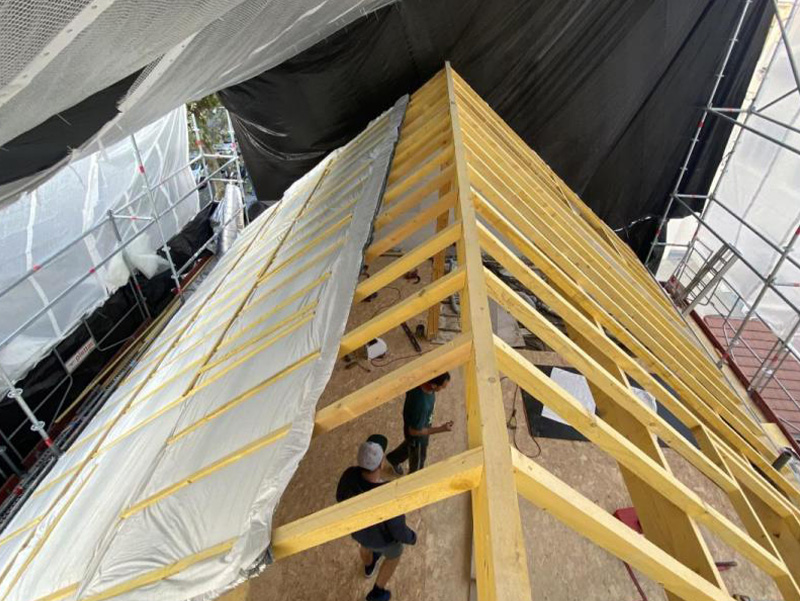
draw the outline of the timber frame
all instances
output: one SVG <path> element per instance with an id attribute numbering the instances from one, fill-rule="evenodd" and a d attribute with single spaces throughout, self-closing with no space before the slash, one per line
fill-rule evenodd
<path id="1" fill-rule="evenodd" d="M 469 450 L 382 487 L 276 528 L 271 548 L 276 561 L 396 515 L 469 491 L 472 501 L 474 555 L 479 600 L 532 599 L 519 510 L 519 495 L 664 586 L 670 600 L 731 600 L 698 526 L 702 525 L 773 578 L 784 599 L 800 601 L 800 491 L 789 475 L 770 466 L 777 454 L 761 428 L 632 251 L 611 231 L 448 65 L 410 98 L 371 245 L 366 250 L 367 264 L 432 225 L 436 233 L 360 283 L 353 302 L 364 299 L 427 260 L 433 260 L 432 279 L 424 288 L 343 335 L 340 357 L 411 318 L 427 311 L 429 337 L 437 334 L 440 303 L 457 292 L 461 305 L 461 333 L 455 338 L 317 412 L 314 436 L 328 432 L 447 370 L 463 367 Z M 510 445 L 500 384 L 502 375 L 534 395 L 617 461 L 645 532 L 634 536 L 627 526 Z M 520 354 L 494 335 L 488 311 L 491 298 L 588 378 L 598 408 L 593 414 Z M 657 441 L 667 444 L 726 493 L 745 530 L 733 523 L 674 476 Z M 482 264 L 485 253 L 564 320 L 567 336 Z M 693 431 L 696 446 L 632 394 L 630 377 Z M 455 244 L 457 266 L 445 274 L 445 252 Z"/>
<path id="2" fill-rule="evenodd" d="M 358 284 L 353 302 L 367 298 L 425 261 L 433 260 L 432 280 L 418 291 L 344 334 L 338 356 L 344 356 L 415 316 L 426 314 L 430 337 L 438 332 L 439 303 L 458 293 L 461 306 L 461 334 L 316 412 L 314 436 L 325 434 L 448 370 L 463 368 L 469 449 L 366 493 L 274 529 L 271 548 L 276 561 L 394 516 L 463 493 L 471 495 L 476 580 L 479 600 L 532 600 L 519 506 L 520 495 L 663 586 L 671 600 L 731 600 L 700 530 L 700 524 L 773 578 L 785 600 L 800 601 L 800 491 L 787 473 L 772 468 L 776 453 L 761 428 L 635 255 L 448 66 L 411 97 L 395 150 L 380 212 L 375 219 L 375 238 L 364 254 L 368 264 L 433 225 L 434 234 Z M 500 381 L 503 375 L 536 397 L 617 461 L 645 532 L 642 537 L 512 446 L 508 436 Z M 493 334 L 489 312 L 492 299 L 586 377 L 598 407 L 595 415 L 520 354 Z M 348 204 L 301 236 L 288 241 L 291 258 L 272 266 L 276 250 L 258 269 L 256 281 L 232 286 L 205 307 L 203 321 L 233 306 L 238 314 L 253 289 L 348 222 Z M 657 441 L 663 441 L 727 494 L 744 530 L 708 504 L 674 476 Z M 235 540 L 226 540 L 89 598 L 100 601 L 172 576 L 207 559 L 228 553 Z M 302 323 L 317 309 L 312 302 L 259 335 L 224 351 L 220 361 L 243 361 Z M 127 509 L 121 519 L 287 435 L 289 424 Z M 482 264 L 487 254 L 565 322 L 566 335 Z M 632 393 L 631 378 L 691 430 L 698 445 L 687 440 Z M 137 372 L 158 365 L 183 332 L 178 329 L 152 345 Z M 190 364 L 199 371 L 178 403 L 192 395 L 199 374 L 216 366 L 209 353 Z M 100 452 L 112 445 L 105 427 L 84 437 Z M 36 601 L 55 601 L 76 595 L 76 583 Z M 30 535 L 41 517 L 2 538 Z M 446 274 L 445 253 L 455 245 L 457 265 Z M 217 415 L 212 414 L 171 437 L 175 441 Z M 327 197 L 350 183 L 357 173 L 318 196 Z M 365 134 L 360 152 L 367 152 L 374 135 Z M 246 393 L 253 396 L 271 384 L 269 379 Z M 72 481 L 82 464 L 58 477 Z M 296 294 L 323 283 L 324 275 Z M 120 401 L 134 403 L 135 390 Z M 241 394 L 220 410 L 245 399 Z M 289 279 L 283 272 L 275 289 Z M 244 251 L 230 259 L 238 264 Z"/>

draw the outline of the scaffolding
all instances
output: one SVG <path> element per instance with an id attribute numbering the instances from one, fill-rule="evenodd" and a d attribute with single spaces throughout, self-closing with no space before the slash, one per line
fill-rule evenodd
<path id="1" fill-rule="evenodd" d="M 67 251 L 105 229 L 110 229 L 117 243 L 113 250 L 93 263 L 90 268 L 0 341 L 0 349 L 7 347 L 42 317 L 63 301 L 76 289 L 119 255 L 130 273 L 128 283 L 134 303 L 103 336 L 95 336 L 85 314 L 66 336 L 82 325 L 87 331 L 92 349 L 107 350 L 129 341 L 129 337 L 107 346 L 103 345 L 121 324 L 138 313 L 143 324 L 154 320 L 144 297 L 137 272 L 128 256 L 128 249 L 152 228 L 156 227 L 174 286 L 172 290 L 182 303 L 184 299 L 184 283 L 202 253 L 212 248 L 228 224 L 245 215 L 245 188 L 242 176 L 242 166 L 230 117 L 225 110 L 232 154 L 219 154 L 204 148 L 196 120 L 192 114 L 192 129 L 195 139 L 196 152 L 189 162 L 157 181 L 150 181 L 135 133 L 129 136 L 136 161 L 132 167 L 141 177 L 142 192 L 114 210 L 109 210 L 106 215 L 51 255 L 36 261 L 32 268 L 0 290 L 1 298 L 64 256 Z M 0 390 L 18 405 L 24 416 L 22 421 L 11 426 L 10 431 L 0 428 L 0 478 L 15 475 L 21 479 L 21 490 L 28 490 L 60 453 L 60 442 L 48 432 L 50 427 L 67 415 L 62 405 L 73 387 L 72 371 L 56 347 L 57 343 L 48 348 L 65 372 L 48 394 L 33 407 L 26 401 L 21 388 L 17 387 L 13 379 L 0 366 Z M 242 204 L 182 266 L 174 261 L 162 225 L 162 219 L 198 192 L 207 191 L 198 212 L 205 210 L 220 197 L 218 186 L 235 185 L 241 194 Z M 26 454 L 13 443 L 13 438 L 27 425 L 40 436 L 51 454 L 28 475 L 20 469 Z M 193 173 L 198 165 L 203 165 L 191 188 L 178 198 L 170 199 L 166 208 L 159 212 L 154 195 L 165 189 L 171 180 L 186 172 Z M 36 415 L 60 390 L 62 395 L 50 425 Z M 127 237 L 122 235 L 120 225 L 125 222 L 144 224 Z M 136 213 L 135 208 L 142 199 L 148 199 L 150 210 L 144 214 Z M 207 159 L 222 161 L 215 170 L 209 171 Z M 65 434 L 65 440 L 71 440 L 78 433 L 71 430 Z M 8 510 L 5 502 L 0 508 L 0 517 Z M 13 500 L 15 505 L 23 498 L 18 497 Z"/>
<path id="2" fill-rule="evenodd" d="M 800 232 L 800 223 L 795 223 L 788 238 L 778 243 L 729 207 L 720 193 L 720 184 L 730 172 L 732 158 L 745 131 L 795 155 L 800 155 L 800 148 L 786 141 L 787 134 L 800 132 L 794 124 L 778 119 L 765 112 L 779 103 L 794 99 L 800 100 L 800 74 L 787 28 L 797 17 L 798 2 L 781 3 L 790 7 L 787 13 L 776 0 L 770 0 L 775 12 L 776 44 L 767 62 L 766 73 L 771 72 L 778 57 L 785 57 L 794 82 L 792 88 L 772 98 L 762 98 L 766 76 L 760 81 L 754 100 L 743 108 L 720 106 L 716 103 L 720 81 L 726 74 L 730 58 L 753 0 L 743 0 L 741 14 L 717 74 L 711 94 L 702 114 L 649 250 L 646 264 L 658 247 L 665 251 L 664 265 L 680 255 L 669 275 L 662 266 L 663 279 L 668 280 L 668 289 L 687 314 L 696 309 L 702 315 L 718 315 L 722 317 L 723 339 L 716 341 L 720 355 L 718 367 L 736 362 L 738 349 L 740 359 L 753 357 L 760 364 L 746 379 L 747 389 L 779 426 L 790 441 L 800 441 L 800 426 L 784 419 L 764 405 L 760 395 L 771 383 L 782 390 L 788 402 L 800 412 L 800 401 L 779 375 L 787 360 L 800 361 L 796 336 L 800 325 L 800 308 L 790 292 L 800 285 L 800 281 L 782 281 L 779 276 L 782 269 L 789 267 L 800 271 L 800 261 L 792 255 Z M 708 194 L 687 194 L 680 191 L 687 170 L 709 118 L 721 120 L 734 126 L 734 134 L 722 166 Z M 709 214 L 715 211 L 750 235 L 776 255 L 775 260 L 765 267 L 759 265 L 713 224 Z M 695 222 L 694 231 L 687 243 L 661 241 L 660 237 L 675 206 L 682 207 Z M 742 337 L 753 320 L 769 325 L 777 340 L 766 352 L 755 350 Z M 732 267 L 743 270 L 760 283 L 756 295 L 746 294 L 727 274 Z M 779 302 L 788 315 L 779 326 L 760 312 L 765 298 Z M 723 272 L 717 268 L 719 253 L 724 251 L 729 256 Z M 779 130 L 778 134 L 764 132 L 764 124 Z M 698 215 L 695 208 L 699 201 L 704 206 Z M 780 177 L 766 173 L 764 177 Z"/>

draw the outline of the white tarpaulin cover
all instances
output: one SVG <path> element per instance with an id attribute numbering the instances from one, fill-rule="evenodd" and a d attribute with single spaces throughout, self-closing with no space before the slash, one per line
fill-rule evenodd
<path id="1" fill-rule="evenodd" d="M 120 115 L 104 127 L 95 139 L 73 154 L 78 158 L 99 148 L 98 144 L 110 145 L 183 104 L 245 80 L 288 59 L 366 13 L 376 10 L 394 0 L 158 0 L 5 0 L 0 3 L 0 146 L 71 106 L 146 67 L 120 106 Z M 54 172 L 50 170 L 0 187 L 0 202 Z"/>
<path id="2" fill-rule="evenodd" d="M 9 601 L 33 601 L 44 598 L 178 601 L 193 598 L 212 598 L 241 579 L 262 556 L 269 543 L 274 508 L 308 447 L 313 428 L 315 405 L 333 370 L 367 243 L 405 107 L 405 99 L 352 142 L 330 156 L 288 190 L 283 199 L 246 228 L 205 281 L 171 321 L 140 362 L 21 509 L 0 538 L 0 597 Z"/>
<path id="3" fill-rule="evenodd" d="M 8 337 L 35 317 L 49 302 L 61 297 L 53 307 L 34 320 L 7 344 L 0 347 L 0 365 L 14 379 L 21 377 L 36 361 L 75 327 L 81 318 L 107 299 L 108 295 L 128 281 L 128 271 L 120 255 L 104 265 L 100 265 L 119 245 L 110 222 L 104 223 L 49 264 L 44 261 L 59 252 L 65 245 L 105 220 L 109 210 L 117 211 L 131 200 L 135 200 L 122 214 L 144 216 L 153 215 L 153 207 L 144 187 L 143 175 L 138 172 L 132 142 L 128 138 L 63 169 L 41 186 L 23 194 L 17 202 L 0 207 L 0 254 L 4 263 L 0 275 L 0 291 L 33 269 L 37 272 L 0 297 L 0 342 Z M 135 134 L 151 184 L 173 175 L 153 193 L 158 213 L 164 212 L 179 198 L 186 198 L 161 219 L 165 237 L 169 239 L 197 214 L 200 205 L 197 192 L 190 192 L 195 185 L 189 164 L 189 148 L 185 106 L 181 107 Z M 135 240 L 128 252 L 133 264 L 146 274 L 159 264 L 154 252 L 163 245 L 158 228 L 151 226 Z M 143 221 L 117 220 L 121 236 L 127 241 L 150 223 Z M 84 277 L 83 281 L 71 290 L 66 291 Z"/>
<path id="4" fill-rule="evenodd" d="M 785 247 L 800 226 L 800 155 L 752 132 L 742 131 L 736 141 L 727 165 L 721 175 L 715 197 L 739 219 L 724 209 L 712 203 L 707 211 L 706 220 L 730 245 L 734 247 L 764 276 L 768 275 L 779 259 L 780 254 L 740 222 L 745 221 L 778 247 Z M 755 107 L 768 106 L 761 112 L 766 116 L 793 127 L 795 131 L 753 114 L 747 117 L 747 125 L 800 150 L 800 94 L 796 91 L 770 106 L 768 104 L 796 88 L 797 83 L 784 45 L 779 41 L 775 54 L 753 103 Z M 777 332 L 784 335 L 795 320 L 795 311 L 770 290 L 758 306 L 758 314 Z M 748 304 L 753 302 L 763 284 L 755 273 L 740 262 L 736 262 L 725 277 Z M 787 260 L 778 272 L 776 280 L 781 290 L 796 306 L 800 306 L 800 271 Z M 795 11 L 787 28 L 796 63 L 800 65 L 800 19 Z M 702 227 L 697 238 L 714 250 L 720 246 L 719 239 Z M 790 256 L 800 263 L 800 245 L 796 244 Z"/>

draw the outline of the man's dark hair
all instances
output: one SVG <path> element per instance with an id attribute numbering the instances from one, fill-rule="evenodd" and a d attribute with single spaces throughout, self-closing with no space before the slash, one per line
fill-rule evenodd
<path id="1" fill-rule="evenodd" d="M 447 371 L 433 378 L 426 383 L 429 385 L 442 386 L 446 383 L 451 379 L 450 373 Z"/>

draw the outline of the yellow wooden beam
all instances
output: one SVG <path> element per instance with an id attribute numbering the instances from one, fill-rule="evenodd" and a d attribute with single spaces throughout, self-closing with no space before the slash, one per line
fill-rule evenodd
<path id="1" fill-rule="evenodd" d="M 673 557 L 722 590 L 728 591 L 705 540 L 695 520 L 685 513 L 626 466 L 618 464 L 645 536 Z M 605 388 L 588 379 L 589 388 L 596 405 L 596 413 L 608 424 L 647 455 L 668 474 L 674 475 L 654 432 L 658 430 L 645 422 L 637 420 L 628 407 L 618 403 L 617 396 L 608 394 Z M 576 327 L 568 324 L 566 328 L 570 339 L 584 352 L 615 379 L 629 393 L 634 392 L 624 372 Z M 709 460 L 676 432 L 673 440 L 672 445 L 678 440 L 682 443 L 684 453 L 693 453 L 699 458 Z M 672 600 L 685 599 L 668 590 L 667 597 Z M 660 426 L 668 425 L 654 412 L 648 411 L 650 415 L 655 415 Z M 644 408 L 644 403 L 638 402 L 636 406 Z"/>
<path id="2" fill-rule="evenodd" d="M 461 224 L 457 222 L 433 236 L 371 276 L 359 283 L 354 294 L 353 302 L 359 302 L 368 297 L 402 276 L 439 252 L 455 244 L 461 234 Z"/>
<path id="3" fill-rule="evenodd" d="M 535 505 L 546 511 L 575 531 L 629 564 L 679 597 L 699 601 L 732 601 L 731 597 L 637 533 L 533 461 L 512 448 L 517 485 L 521 495 Z"/>
<path id="4" fill-rule="evenodd" d="M 435 192 L 440 188 L 452 180 L 453 174 L 453 167 L 448 167 L 437 175 L 405 195 L 379 214 L 375 221 L 375 229 L 378 230 L 383 228 L 414 207 L 418 205 L 426 198 Z"/>
<path id="5" fill-rule="evenodd" d="M 428 285 L 346 334 L 341 341 L 339 355 L 341 357 L 363 346 L 368 342 L 429 308 L 433 303 L 442 301 L 463 288 L 465 277 L 464 268 L 459 268 L 439 280 Z"/>
<path id="6" fill-rule="evenodd" d="M 399 479 L 390 482 L 357 496 L 274 529 L 271 546 L 274 559 L 279 560 L 304 550 L 338 538 L 401 514 L 421 508 L 441 500 L 472 490 L 479 482 L 482 471 L 482 454 L 480 448 L 469 450 Z"/>
<path id="7" fill-rule="evenodd" d="M 762 545 L 770 553 L 781 559 L 788 566 L 787 574 L 774 577 L 775 583 L 785 601 L 797 601 L 800 597 L 800 590 L 792 574 L 800 575 L 800 543 L 795 539 L 786 544 L 784 539 L 793 537 L 778 534 L 775 538 L 778 543 L 783 543 L 781 552 L 762 523 L 762 519 L 781 530 L 784 521 L 757 497 L 752 504 L 744 491 L 737 484 L 737 489 L 727 495 L 734 509 L 751 537 Z M 699 427 L 692 430 L 694 436 L 703 451 L 723 469 L 732 476 L 728 463 L 718 449 L 714 440 L 705 427 Z"/>
<path id="8" fill-rule="evenodd" d="M 756 439 L 747 439 L 729 425 L 737 423 L 736 417 L 723 406 L 711 406 L 697 396 L 693 388 L 700 385 L 694 381 L 694 375 L 688 365 L 676 361 L 669 351 L 662 349 L 654 334 L 643 324 L 644 320 L 630 319 L 596 284 L 593 278 L 587 276 L 567 259 L 560 260 L 558 265 L 529 241 L 533 239 L 553 253 L 553 258 L 559 258 L 559 251 L 550 245 L 546 234 L 540 234 L 534 225 L 516 211 L 514 206 L 499 195 L 493 196 L 491 205 L 483 196 L 477 195 L 479 214 L 495 227 L 501 228 L 505 235 L 514 235 L 513 243 L 529 259 L 590 315 L 595 318 L 641 360 L 646 367 L 660 376 L 679 393 L 681 399 L 691 407 L 690 419 L 680 417 L 690 428 L 697 423 L 694 412 L 715 429 L 727 442 L 740 451 L 761 470 L 780 486 L 782 491 L 793 498 L 800 498 L 800 492 L 770 465 L 760 453 L 769 450 Z M 657 357 L 639 338 L 660 351 Z M 617 315 L 624 323 L 624 328 L 617 320 Z M 604 306 L 594 299 L 603 299 Z M 514 219 L 513 225 L 506 215 Z M 681 378 L 685 378 L 690 384 L 685 383 Z"/>
<path id="9" fill-rule="evenodd" d="M 438 151 L 426 161 L 423 166 L 415 170 L 408 176 L 396 182 L 387 189 L 383 197 L 383 205 L 387 206 L 417 185 L 424 179 L 440 169 L 444 165 L 452 161 L 453 155 L 453 151 L 452 146 L 447 146 Z"/>
<path id="10" fill-rule="evenodd" d="M 451 191 L 409 219 L 392 229 L 368 247 L 365 253 L 365 262 L 370 263 L 384 253 L 395 247 L 427 224 L 441 215 L 448 212 L 453 208 L 456 198 L 455 192 Z"/>
<path id="11" fill-rule="evenodd" d="M 786 574 L 786 567 L 781 560 L 768 552 L 727 518 L 700 498 L 697 494 L 666 471 L 630 441 L 600 418 L 590 412 L 580 403 L 503 341 L 495 337 L 495 345 L 500 368 L 507 376 L 558 414 L 587 438 L 592 441 L 688 515 L 714 532 L 721 539 L 771 576 Z"/>
<path id="12" fill-rule="evenodd" d="M 729 491 L 736 489 L 736 482 L 663 419 L 643 404 L 626 385 L 616 380 L 613 369 L 624 368 L 641 385 L 666 407 L 681 416 L 678 410 L 682 405 L 619 347 L 607 338 L 602 330 L 588 320 L 552 289 L 521 261 L 509 253 L 491 233 L 483 228 L 482 235 L 485 249 L 517 279 L 559 315 L 586 343 L 581 345 L 564 334 L 493 274 L 487 273 L 490 296 L 556 352 L 585 375 L 591 384 L 596 385 L 627 413 L 644 427 L 658 436 L 694 466 L 724 490 Z M 588 353 L 587 348 L 591 348 L 595 353 Z"/>
<path id="13" fill-rule="evenodd" d="M 446 371 L 456 368 L 466 362 L 471 350 L 471 337 L 466 334 L 460 334 L 453 340 L 431 351 L 427 352 L 406 364 L 322 409 L 316 414 L 314 435 L 327 432 L 343 424 L 392 399 Z"/>
<path id="14" fill-rule="evenodd" d="M 461 134 L 461 128 L 450 63 L 446 67 L 448 96 L 452 129 L 458 199 L 456 214 L 463 224 L 463 238 L 457 246 L 458 262 L 467 271 L 464 291 L 460 298 L 462 330 L 473 335 L 473 351 L 464 371 L 469 444 L 473 447 L 483 445 L 484 471 L 478 487 L 472 492 L 473 514 L 473 537 L 478 594 L 481 601 L 510 600 L 524 601 L 532 598 L 518 501 L 512 470 L 509 442 L 501 386 L 492 345 L 492 328 L 488 305 L 488 299 L 477 229 L 477 219 L 471 197 L 469 176 Z"/>
<path id="15" fill-rule="evenodd" d="M 187 556 L 177 561 L 157 569 L 152 570 L 132 579 L 125 581 L 96 594 L 85 597 L 81 601 L 103 601 L 163 580 L 183 571 L 192 566 L 206 560 L 221 556 L 231 550 L 237 539 L 230 539 L 223 542 L 193 554 Z"/>

